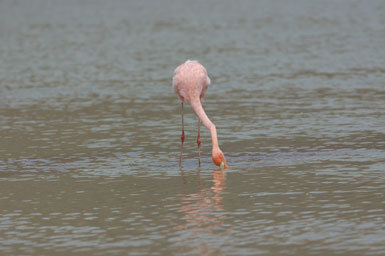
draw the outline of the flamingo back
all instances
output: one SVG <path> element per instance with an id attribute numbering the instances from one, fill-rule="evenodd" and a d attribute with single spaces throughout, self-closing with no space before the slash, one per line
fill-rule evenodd
<path id="1" fill-rule="evenodd" d="M 173 89 L 178 95 L 181 101 L 185 100 L 190 103 L 194 99 L 200 99 L 204 97 L 205 93 L 208 88 L 210 84 L 210 78 L 208 77 L 206 69 L 198 61 L 192 60 L 188 60 L 176 68 L 174 72 L 173 79 Z"/>

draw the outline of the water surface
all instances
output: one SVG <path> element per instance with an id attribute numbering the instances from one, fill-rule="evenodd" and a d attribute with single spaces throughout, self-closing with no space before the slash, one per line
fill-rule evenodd
<path id="1" fill-rule="evenodd" d="M 9 255 L 334 255 L 383 255 L 385 248 L 385 47 L 385 5 L 383 1 L 242 1 L 238 3 L 231 1 L 37 1 L 0 1 L 0 254 Z M 202 167 L 198 168 L 196 139 L 197 119 L 189 106 L 185 108 L 186 137 L 182 170 L 178 168 L 180 141 L 180 104 L 170 85 L 173 69 L 187 59 L 197 59 L 206 66 L 212 81 L 203 104 L 207 113 L 218 129 L 219 143 L 231 168 L 223 172 L 215 169 L 210 157 L 210 133 L 202 127 Z"/>

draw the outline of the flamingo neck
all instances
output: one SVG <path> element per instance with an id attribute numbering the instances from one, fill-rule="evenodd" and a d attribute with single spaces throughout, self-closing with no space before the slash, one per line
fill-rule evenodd
<path id="1" fill-rule="evenodd" d="M 192 100 L 191 103 L 193 109 L 204 125 L 205 126 L 210 130 L 212 141 L 212 146 L 213 150 L 215 149 L 219 149 L 217 135 L 216 128 L 215 126 L 210 120 L 206 114 L 201 104 L 201 102 L 199 98 Z"/>

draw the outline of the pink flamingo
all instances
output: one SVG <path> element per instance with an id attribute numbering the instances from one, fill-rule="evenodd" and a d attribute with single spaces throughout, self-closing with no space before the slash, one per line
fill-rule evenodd
<path id="1" fill-rule="evenodd" d="M 197 138 L 199 162 L 199 167 L 201 163 L 200 158 L 200 146 L 201 142 L 200 137 L 200 122 L 202 121 L 205 126 L 210 130 L 212 139 L 212 159 L 215 165 L 220 166 L 221 170 L 228 168 L 224 155 L 218 145 L 217 134 L 215 125 L 210 120 L 206 114 L 201 104 L 201 100 L 204 96 L 210 84 L 210 79 L 207 74 L 206 70 L 199 62 L 188 60 L 176 68 L 173 77 L 173 89 L 178 95 L 181 102 L 182 110 L 182 124 L 181 147 L 179 165 L 181 166 L 183 146 L 185 137 L 184 133 L 183 106 L 184 100 L 191 104 L 193 109 L 198 117 L 198 134 Z"/>

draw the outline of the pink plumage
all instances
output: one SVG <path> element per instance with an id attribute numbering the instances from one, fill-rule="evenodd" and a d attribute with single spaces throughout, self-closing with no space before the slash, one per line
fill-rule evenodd
<path id="1" fill-rule="evenodd" d="M 180 160 L 179 163 L 181 165 L 183 146 L 184 139 L 185 137 L 184 132 L 183 109 L 183 103 L 186 101 L 191 104 L 199 119 L 198 122 L 198 135 L 197 139 L 199 159 L 199 167 L 200 165 L 200 120 L 210 130 L 212 139 L 212 158 L 214 163 L 222 168 L 228 168 L 225 158 L 218 145 L 216 129 L 215 125 L 210 120 L 206 114 L 201 104 L 201 100 L 204 96 L 210 84 L 210 78 L 208 77 L 206 69 L 200 63 L 196 61 L 187 60 L 187 61 L 176 68 L 174 72 L 173 81 L 173 88 L 179 97 L 182 105 L 182 128 Z"/>
<path id="2" fill-rule="evenodd" d="M 208 77 L 206 69 L 199 62 L 195 61 L 188 60 L 176 68 L 174 72 L 173 81 L 173 86 L 174 90 L 179 96 L 182 102 L 184 98 L 187 102 L 191 103 L 191 97 L 199 97 L 200 99 L 204 97 L 205 93 L 208 88 L 210 84 L 210 78 Z"/>

